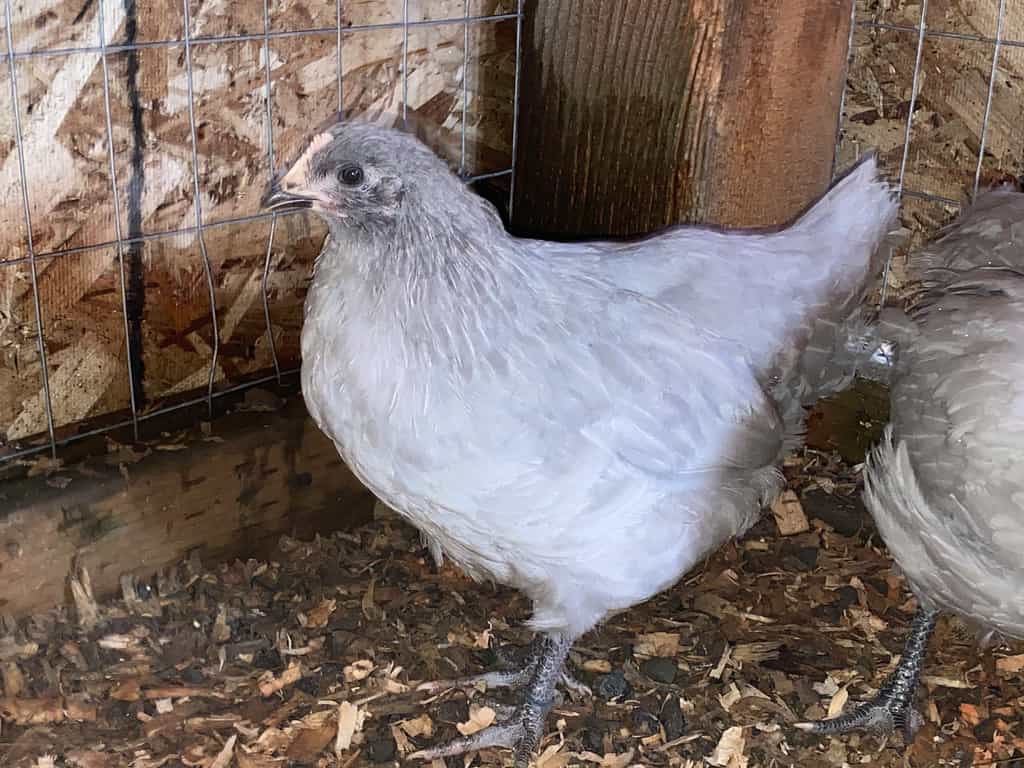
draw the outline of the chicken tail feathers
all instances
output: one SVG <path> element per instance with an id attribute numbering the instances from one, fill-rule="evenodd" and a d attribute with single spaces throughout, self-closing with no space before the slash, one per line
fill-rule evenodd
<path id="1" fill-rule="evenodd" d="M 823 256 L 824 263 L 833 264 L 833 281 L 822 310 L 813 314 L 812 328 L 801 366 L 805 390 L 804 403 L 845 389 L 859 370 L 884 369 L 887 363 L 874 311 L 865 304 L 870 290 L 875 286 L 901 237 L 897 231 L 898 200 L 891 186 L 879 174 L 874 152 L 867 155 L 826 193 L 798 222 L 799 227 L 809 229 L 823 247 L 834 251 Z"/>
<path id="2" fill-rule="evenodd" d="M 871 372 L 871 378 L 884 377 L 889 361 L 875 322 L 876 311 L 865 303 L 897 242 L 895 229 L 899 203 L 890 185 L 879 177 L 875 154 L 869 154 L 797 220 L 793 228 L 808 237 L 820 254 L 816 262 L 828 270 L 806 310 L 801 342 L 795 345 L 794 352 L 800 358 L 780 367 L 790 372 L 778 385 L 786 390 L 777 394 L 789 413 L 783 415 L 788 424 L 802 424 L 801 407 L 847 388 L 857 373 Z"/>
<path id="3" fill-rule="evenodd" d="M 863 252 L 875 252 L 895 222 L 898 210 L 898 201 L 890 184 L 880 177 L 875 152 L 866 155 L 797 220 L 795 227 L 822 236 L 821 248 L 842 248 L 862 267 Z"/>

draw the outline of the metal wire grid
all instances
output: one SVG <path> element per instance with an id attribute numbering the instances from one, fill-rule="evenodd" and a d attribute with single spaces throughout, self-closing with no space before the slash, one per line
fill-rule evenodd
<path id="1" fill-rule="evenodd" d="M 9 71 L 15 145 L 18 158 L 24 220 L 27 232 L 27 255 L 0 263 L 0 267 L 29 266 L 48 438 L 48 442 L 0 456 L 0 465 L 49 450 L 54 458 L 60 446 L 131 426 L 137 440 L 141 422 L 204 403 L 211 413 L 216 399 L 297 374 L 299 369 L 281 370 L 274 341 L 267 287 L 278 217 L 295 213 L 261 213 L 208 223 L 203 222 L 193 84 L 192 49 L 198 45 L 259 41 L 263 46 L 269 174 L 275 173 L 273 139 L 270 41 L 275 39 L 335 34 L 337 42 L 337 100 L 339 114 L 343 109 L 343 36 L 369 30 L 402 29 L 403 37 L 401 58 L 402 118 L 407 117 L 409 32 L 413 28 L 463 25 L 462 124 L 460 142 L 459 174 L 467 183 L 508 176 L 514 192 L 514 171 L 518 149 L 519 85 L 524 0 L 517 0 L 515 13 L 470 16 L 469 0 L 464 0 L 462 17 L 412 21 L 409 11 L 410 0 L 404 0 L 402 21 L 370 25 L 342 26 L 343 0 L 335 0 L 335 26 L 299 30 L 271 31 L 269 0 L 263 0 L 263 29 L 261 33 L 192 37 L 190 0 L 182 0 L 183 39 L 107 45 L 103 2 L 97 3 L 99 45 L 16 52 L 13 30 L 12 0 L 3 0 L 7 59 Z M 84 53 L 100 54 L 105 122 L 114 211 L 115 241 L 37 253 L 32 236 L 32 221 L 18 93 L 17 62 L 29 58 L 65 56 Z M 96 249 L 116 248 L 121 305 L 124 317 L 131 418 L 58 439 L 54 420 L 37 265 L 40 259 L 64 257 Z M 184 47 L 193 177 L 194 226 L 143 234 L 126 239 L 122 232 L 113 138 L 108 57 L 126 51 L 177 46 Z M 133 351 L 128 331 L 127 296 L 123 264 L 126 245 L 192 234 L 198 239 L 209 299 L 213 341 L 206 395 L 140 414 L 131 369 Z M 204 233 L 211 228 L 268 220 L 270 225 L 261 281 L 263 313 L 275 373 L 214 392 L 220 343 L 212 266 L 206 249 Z M 476 175 L 466 175 L 466 141 L 470 26 L 497 22 L 511 19 L 516 22 L 513 106 L 513 130 L 510 168 Z"/>
<path id="2" fill-rule="evenodd" d="M 931 38 L 940 38 L 987 44 L 992 45 L 992 53 L 987 92 L 971 195 L 972 199 L 977 194 L 980 182 L 1000 51 L 1004 47 L 1024 48 L 1024 41 L 1002 39 L 1006 15 L 1006 0 L 999 0 L 997 12 L 995 37 L 929 29 L 927 24 L 929 0 L 921 0 L 918 25 L 912 26 L 873 21 L 856 21 L 856 2 L 852 3 L 854 20 L 850 30 L 848 71 L 854 57 L 854 33 L 857 28 L 899 32 L 916 36 L 916 51 L 904 138 L 896 188 L 901 199 L 905 196 L 939 203 L 960 209 L 961 201 L 921 190 L 907 189 L 905 183 L 911 141 L 913 134 L 914 117 L 919 91 L 922 57 L 925 40 Z M 885 266 L 881 290 L 880 307 L 885 305 L 888 293 L 888 282 L 892 256 Z M 847 84 L 845 84 L 840 109 L 840 121 L 843 117 Z M 836 160 L 838 158 L 838 146 L 841 136 L 837 136 Z"/>

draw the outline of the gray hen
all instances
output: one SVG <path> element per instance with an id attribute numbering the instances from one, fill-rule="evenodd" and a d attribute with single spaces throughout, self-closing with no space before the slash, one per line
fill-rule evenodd
<path id="1" fill-rule="evenodd" d="M 895 216 L 895 202 L 869 159 L 790 228 L 776 233 L 738 234 L 682 226 L 636 241 L 563 244 L 514 238 L 506 233 L 493 206 L 470 192 L 427 147 L 409 135 L 370 125 L 335 122 L 314 135 L 301 155 L 273 184 L 263 202 L 269 208 L 310 207 L 328 221 L 330 237 L 316 263 L 302 334 L 302 388 L 310 412 L 359 479 L 470 575 L 519 588 L 533 601 L 532 627 L 544 633 L 526 669 L 474 678 L 490 685 L 526 685 L 528 694 L 513 719 L 450 745 L 418 754 L 429 758 L 497 745 L 515 748 L 517 764 L 525 764 L 536 745 L 571 643 L 611 613 L 628 608 L 666 588 L 719 545 L 748 528 L 783 484 L 777 467 L 786 444 L 800 440 L 803 404 L 848 382 L 862 347 L 860 305 L 874 265 L 873 255 Z"/>
<path id="2" fill-rule="evenodd" d="M 899 725 L 909 739 L 919 718 L 912 705 L 930 636 L 939 611 L 955 612 L 990 631 L 1024 638 L 1024 388 L 1024 195 L 1010 190 L 986 191 L 934 244 L 912 258 L 910 268 L 922 281 L 922 292 L 908 318 L 894 311 L 885 323 L 896 346 L 897 359 L 890 391 L 891 421 L 880 444 L 871 452 L 865 471 L 865 500 L 887 545 L 912 586 L 920 605 L 900 663 L 874 699 L 835 719 L 799 725 L 816 733 L 837 733 L 859 729 L 890 731 Z"/>

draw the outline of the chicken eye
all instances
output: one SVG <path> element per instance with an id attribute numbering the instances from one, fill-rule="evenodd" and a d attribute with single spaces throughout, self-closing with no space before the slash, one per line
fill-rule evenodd
<path id="1" fill-rule="evenodd" d="M 362 168 L 356 165 L 348 165 L 341 168 L 338 174 L 339 181 L 348 186 L 355 186 L 363 182 L 364 177 L 364 173 Z"/>

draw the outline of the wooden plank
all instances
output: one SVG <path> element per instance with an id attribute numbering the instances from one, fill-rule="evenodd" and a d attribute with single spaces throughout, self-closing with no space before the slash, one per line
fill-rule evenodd
<path id="1" fill-rule="evenodd" d="M 827 187 L 830 177 L 849 32 L 851 0 L 528 0 L 524 45 L 520 146 L 530 150 L 518 152 L 514 226 L 521 231 L 549 235 L 633 235 L 686 220 L 737 226 L 777 225 L 793 217 Z"/>
<path id="2" fill-rule="evenodd" d="M 731 0 L 727 5 L 724 30 L 722 78 L 709 135 L 710 145 L 702 180 L 706 195 L 695 211 L 694 219 L 729 226 L 766 226 L 787 223 L 830 186 L 843 83 L 845 78 L 852 7 L 850 0 Z"/>
<path id="3" fill-rule="evenodd" d="M 283 533 L 307 537 L 361 523 L 372 514 L 373 498 L 342 463 L 332 443 L 311 422 L 297 394 L 278 412 L 239 412 L 213 421 L 208 437 L 198 430 L 176 450 L 157 449 L 135 463 L 125 463 L 112 453 L 57 471 L 4 483 L 0 498 L 0 612 L 18 616 L 67 602 L 67 579 L 76 561 L 88 568 L 97 596 L 118 592 L 121 573 L 147 578 L 197 549 L 204 560 L 259 556 L 268 552 Z"/>

